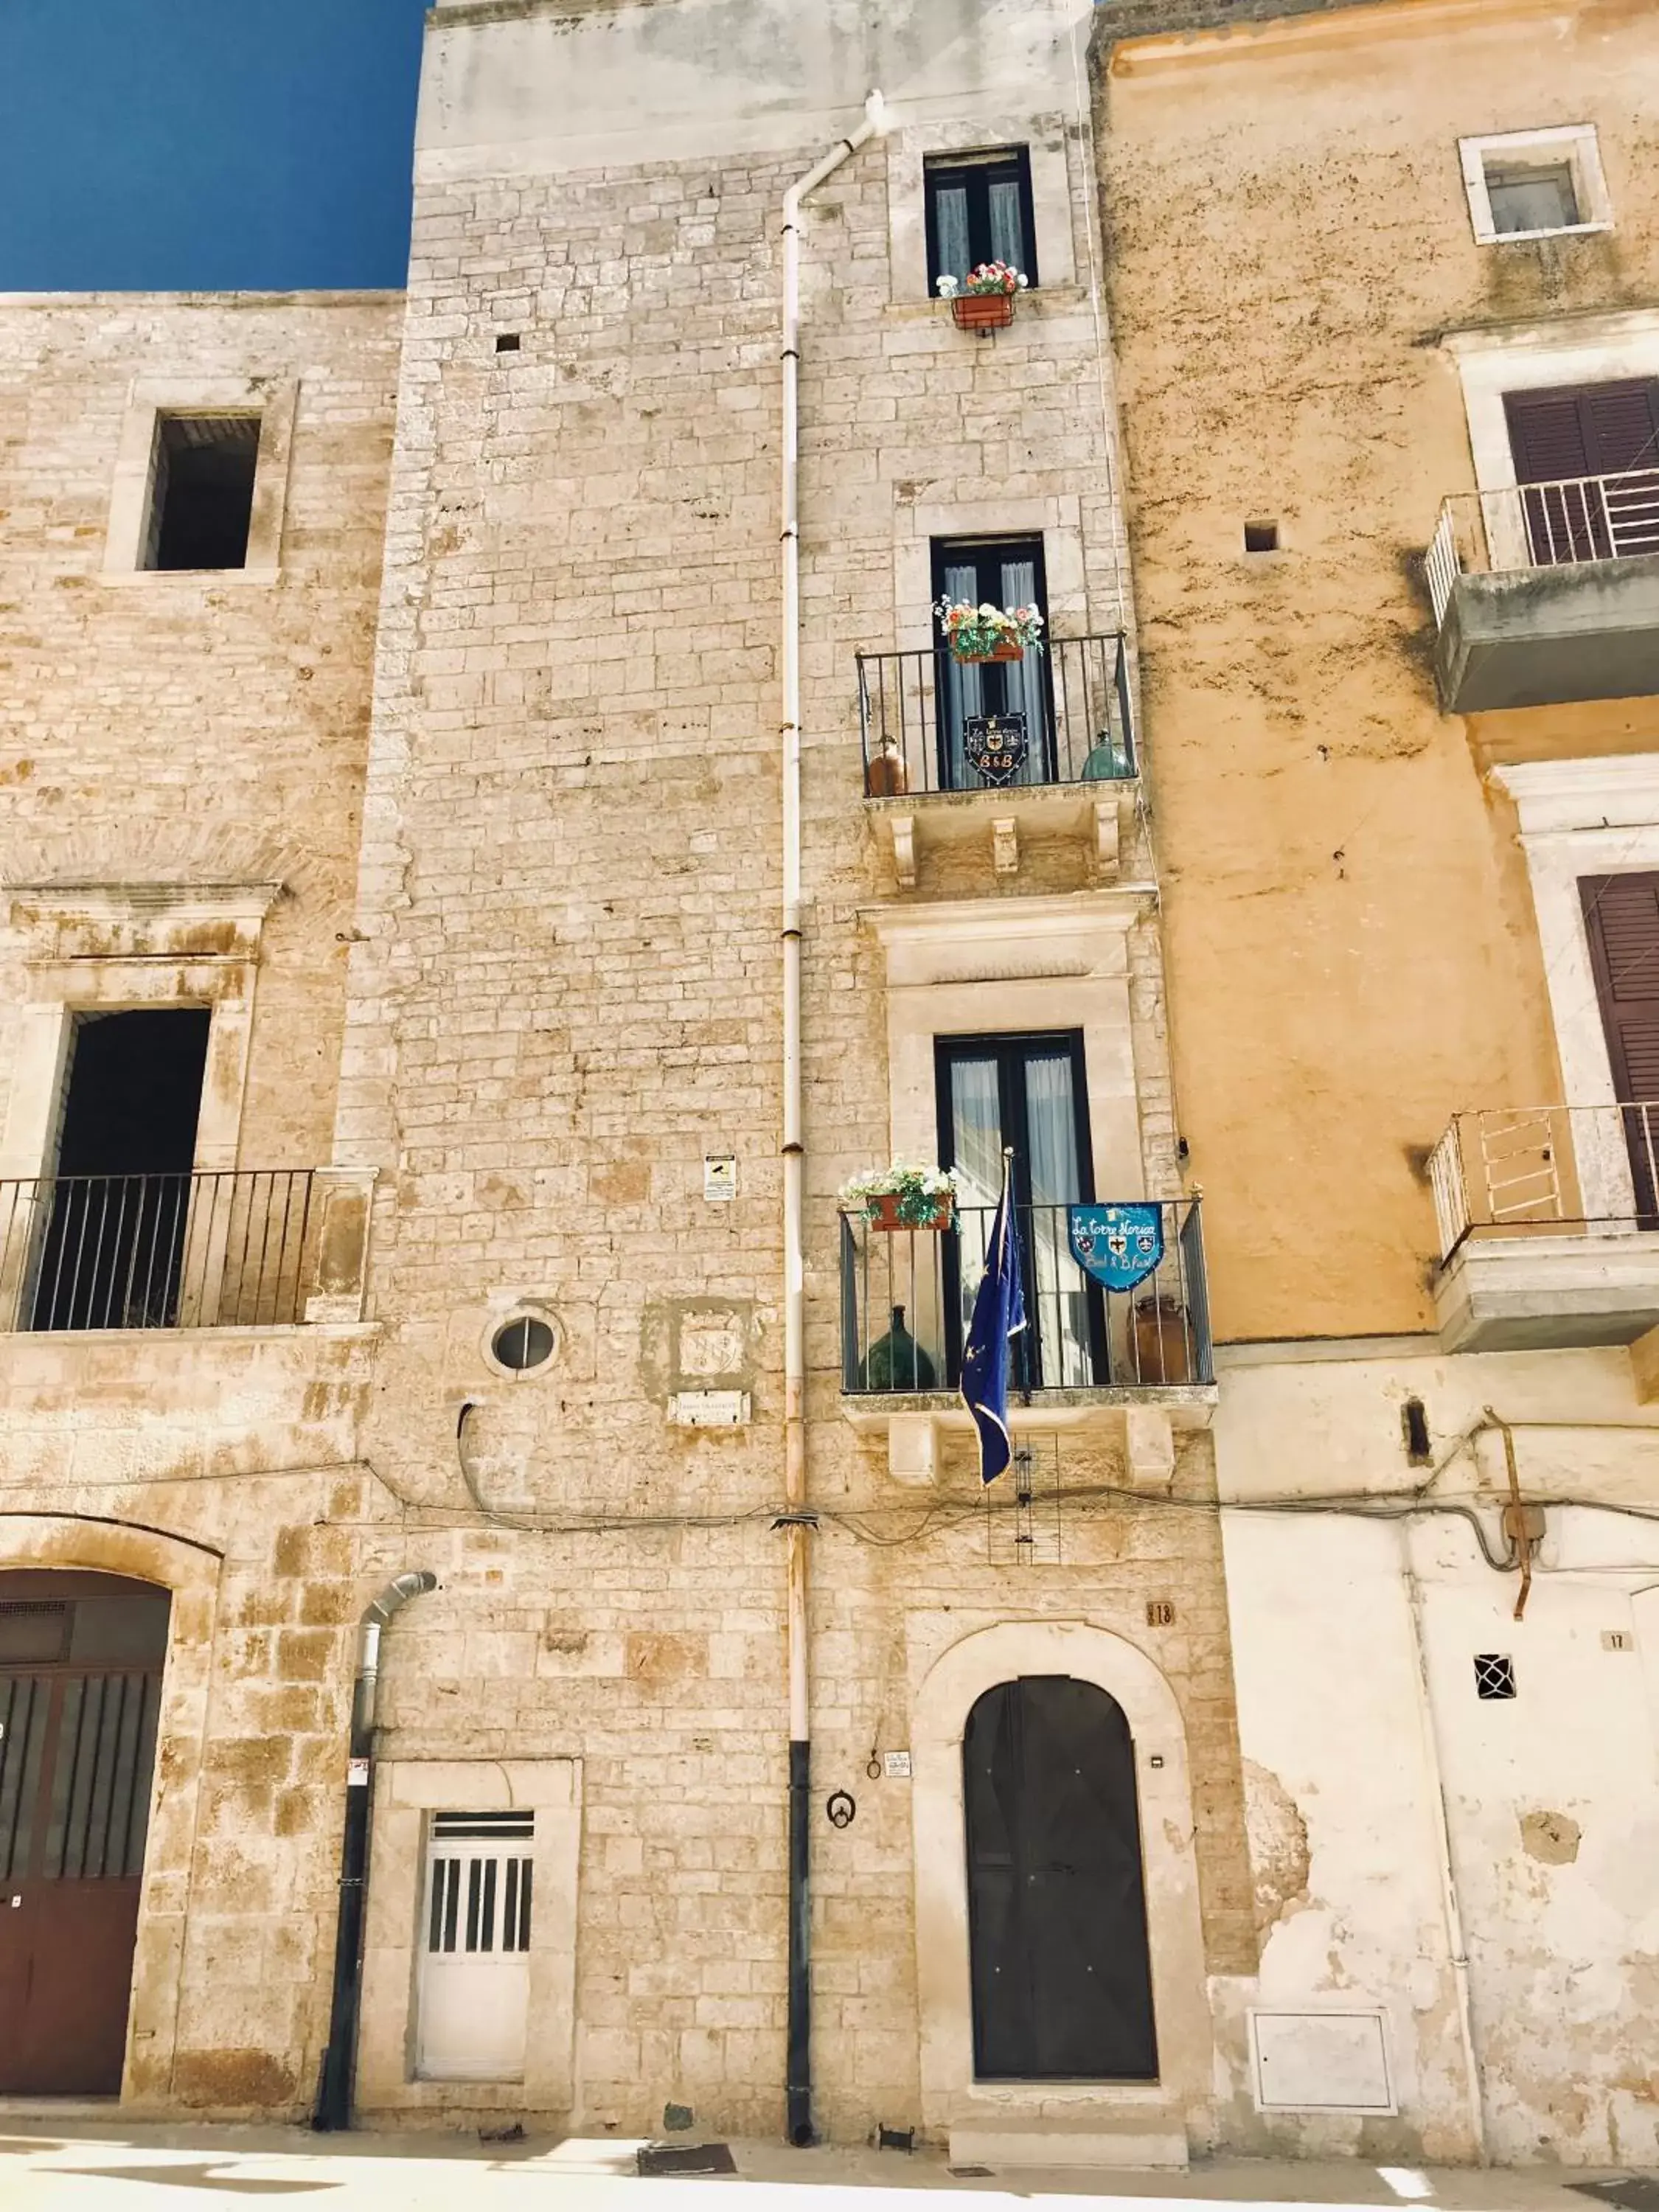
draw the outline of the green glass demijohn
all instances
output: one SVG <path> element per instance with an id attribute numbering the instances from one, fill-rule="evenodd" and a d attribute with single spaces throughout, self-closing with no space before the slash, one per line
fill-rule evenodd
<path id="1" fill-rule="evenodd" d="M 861 1379 L 864 1389 L 874 1391 L 925 1391 L 935 1388 L 936 1370 L 933 1359 L 905 1328 L 903 1306 L 892 1307 L 890 1330 L 870 1346 L 862 1365 Z"/>

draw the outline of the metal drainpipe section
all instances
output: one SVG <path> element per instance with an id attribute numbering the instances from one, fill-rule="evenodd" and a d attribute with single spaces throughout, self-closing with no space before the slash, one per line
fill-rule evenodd
<path id="1" fill-rule="evenodd" d="M 783 204 L 782 424 L 781 548 L 782 551 L 783 1103 L 782 1114 L 785 1510 L 780 1519 L 787 1543 L 787 1656 L 789 1744 L 788 1876 L 789 1880 L 786 2130 L 790 2144 L 806 2148 L 815 2140 L 811 2112 L 809 1853 L 811 1769 L 807 1613 L 808 1541 L 813 1522 L 807 1505 L 805 1409 L 802 1068 L 801 1064 L 801 846 L 799 483 L 799 210 L 802 200 L 884 125 L 882 94 L 873 90 L 866 99 L 864 121 L 786 192 Z"/>
<path id="2" fill-rule="evenodd" d="M 313 2126 L 320 2132 L 347 2129 L 351 2124 L 367 1878 L 375 1709 L 381 1631 L 410 1599 L 435 1589 L 438 1577 L 428 1570 L 401 1573 L 373 1600 L 361 1617 L 349 1747 L 349 1759 L 339 1888 L 329 2039 L 324 2056 Z"/>

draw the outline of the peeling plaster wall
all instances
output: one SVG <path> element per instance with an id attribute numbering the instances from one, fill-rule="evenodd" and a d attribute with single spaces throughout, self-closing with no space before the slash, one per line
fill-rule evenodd
<path id="1" fill-rule="evenodd" d="M 1462 2159 L 1471 2141 L 1402 1543 L 1421 1584 L 1433 1720 L 1468 1952 L 1488 2148 L 1494 2160 L 1646 2164 L 1659 2155 L 1659 2094 L 1639 2025 L 1652 2015 L 1659 1918 L 1650 1874 L 1659 1844 L 1659 1711 L 1650 1693 L 1656 1627 L 1641 1591 L 1659 1578 L 1659 1523 L 1594 1510 L 1587 1501 L 1647 1502 L 1659 1419 L 1635 1402 L 1624 1352 L 1442 1357 L 1255 1359 L 1235 1353 L 1225 1368 L 1217 1440 L 1251 1856 L 1264 1953 L 1255 2002 L 1295 2009 L 1356 2002 L 1385 2008 L 1401 2111 L 1397 2120 L 1316 2116 L 1255 2119 L 1245 2081 L 1234 2080 L 1233 2127 L 1283 2151 Z M 1422 1475 L 1405 1464 L 1398 1407 L 1407 1395 L 1424 1399 L 1438 1461 L 1491 1404 L 1515 1425 L 1521 1480 L 1528 1492 L 1582 1501 L 1552 1508 L 1524 1620 L 1511 1618 L 1519 1581 L 1484 1565 L 1468 1524 L 1446 1516 L 1392 1523 L 1248 1512 L 1248 1501 L 1293 1492 L 1406 1494 Z M 1495 1552 L 1505 1480 L 1500 1439 L 1491 1435 L 1437 1478 L 1432 1496 L 1477 1510 Z M 1513 1702 L 1476 1698 L 1474 1655 L 1511 1656 L 1518 1692 Z M 1538 1423 L 1620 1424 L 1565 1431 Z"/>
<path id="2" fill-rule="evenodd" d="M 1659 20 L 1650 8 L 1493 3 L 1474 15 L 1427 3 L 1305 12 L 1252 6 L 1235 29 L 1177 38 L 1186 10 L 1166 10 L 1171 36 L 1110 44 L 1142 11 L 1103 9 L 1097 31 L 1106 265 L 1126 436 L 1135 589 L 1142 629 L 1147 759 L 1164 872 L 1177 1097 L 1194 1174 L 1203 1184 L 1216 1325 L 1224 1340 L 1411 1330 L 1433 1325 L 1425 1271 L 1435 1232 L 1419 1162 L 1456 1109 L 1557 1097 L 1561 1089 L 1528 892 L 1508 805 L 1480 781 L 1491 757 L 1653 749 L 1659 714 L 1650 700 L 1457 720 L 1437 712 L 1431 673 L 1433 624 L 1420 568 L 1443 498 L 1475 483 L 1460 374 L 1443 333 L 1650 306 L 1659 295 Z M 1595 122 L 1616 219 L 1607 234 L 1477 246 L 1460 173 L 1459 136 Z M 1247 556 L 1244 522 L 1277 520 L 1281 550 Z"/>

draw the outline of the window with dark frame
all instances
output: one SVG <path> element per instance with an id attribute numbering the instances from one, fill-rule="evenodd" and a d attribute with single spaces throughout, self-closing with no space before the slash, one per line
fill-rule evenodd
<path id="1" fill-rule="evenodd" d="M 1032 289 L 1038 284 L 1030 161 L 1024 147 L 936 157 L 924 164 L 929 290 L 936 291 L 939 276 L 948 275 L 962 282 L 976 265 L 1000 260 L 1024 275 Z"/>
<path id="2" fill-rule="evenodd" d="M 156 417 L 150 494 L 140 566 L 154 571 L 233 570 L 246 568 L 260 437 L 260 416 L 248 413 L 163 413 Z"/>

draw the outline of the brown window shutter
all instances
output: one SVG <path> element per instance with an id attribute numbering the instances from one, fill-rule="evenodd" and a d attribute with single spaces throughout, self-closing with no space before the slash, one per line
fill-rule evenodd
<path id="1" fill-rule="evenodd" d="M 1504 406 L 1517 482 L 1537 484 L 1659 465 L 1659 381 L 1633 380 L 1504 394 Z"/>
<path id="2" fill-rule="evenodd" d="M 1640 873 L 1579 879 L 1592 965 L 1616 1097 L 1632 1105 L 1622 1116 L 1639 1226 L 1659 1229 L 1659 1109 L 1652 1102 L 1659 1102 L 1659 873 Z"/>
<path id="3" fill-rule="evenodd" d="M 1620 1101 L 1659 1101 L 1659 873 L 1643 873 L 1579 879 L 1601 1012 L 1617 1093 Z"/>

